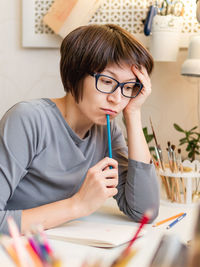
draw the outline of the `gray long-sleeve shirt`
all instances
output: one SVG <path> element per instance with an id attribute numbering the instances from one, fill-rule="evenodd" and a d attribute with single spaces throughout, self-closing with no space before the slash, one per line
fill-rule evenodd
<path id="1" fill-rule="evenodd" d="M 38 99 L 19 103 L 6 112 L 0 123 L 0 232 L 7 233 L 7 216 L 12 215 L 20 228 L 21 226 L 21 214 L 23 209 L 27 209 L 64 199 L 69 198 L 78 191 L 85 178 L 89 168 L 108 155 L 107 136 L 107 131 L 106 126 L 93 125 L 86 138 L 82 139 L 75 134 L 64 119 L 56 105 L 49 99 Z M 111 124 L 111 133 L 113 158 L 119 162 L 119 176 L 118 193 L 115 197 L 119 207 L 123 212 L 136 221 L 140 220 L 143 213 L 148 209 L 153 209 L 154 213 L 152 220 L 157 216 L 159 204 L 159 195 L 158 184 L 154 166 L 153 165 L 135 161 L 127 158 L 127 147 L 123 136 L 120 130 L 114 121 Z"/>

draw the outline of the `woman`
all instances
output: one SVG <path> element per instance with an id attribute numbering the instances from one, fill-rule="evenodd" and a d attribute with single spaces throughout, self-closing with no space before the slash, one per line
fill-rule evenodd
<path id="1" fill-rule="evenodd" d="M 141 122 L 141 107 L 144 102 L 151 92 L 151 84 L 149 76 L 152 70 L 153 64 L 152 58 L 144 47 L 130 34 L 116 25 L 89 25 L 73 30 L 63 41 L 61 47 L 60 73 L 66 94 L 63 98 L 53 99 L 40 99 L 18 103 L 5 114 L 0 123 L 0 231 L 8 232 L 6 218 L 12 214 L 23 234 L 34 223 L 41 223 L 46 230 L 67 221 L 88 215 L 98 209 L 107 198 L 114 197 L 122 211 L 135 221 L 139 221 L 147 209 L 153 210 L 151 221 L 157 216 L 159 204 L 159 197 L 157 180 L 155 171 L 147 145 L 143 134 Z M 122 111 L 126 122 L 128 141 L 128 149 L 121 131 L 113 119 Z M 106 125 L 106 114 L 110 114 L 111 124 L 111 134 L 113 158 L 108 158 L 108 151 Z"/>

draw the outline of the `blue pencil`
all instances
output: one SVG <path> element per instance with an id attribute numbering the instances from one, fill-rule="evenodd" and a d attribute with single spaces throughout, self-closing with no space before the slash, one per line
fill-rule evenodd
<path id="1" fill-rule="evenodd" d="M 106 117 L 107 119 L 107 128 L 108 142 L 108 147 L 109 157 L 112 158 L 112 153 L 111 138 L 110 123 L 110 117 L 107 113 Z M 112 166 L 108 167 L 111 169 L 112 169 Z"/>
<path id="2" fill-rule="evenodd" d="M 172 222 L 172 223 L 168 225 L 166 229 L 170 229 L 172 227 L 186 216 L 186 213 L 185 213 L 179 217 Z"/>
<path id="3" fill-rule="evenodd" d="M 106 117 L 107 119 L 107 129 L 108 139 L 108 143 L 109 157 L 112 158 L 112 153 L 111 138 L 110 123 L 110 117 L 107 113 Z"/>

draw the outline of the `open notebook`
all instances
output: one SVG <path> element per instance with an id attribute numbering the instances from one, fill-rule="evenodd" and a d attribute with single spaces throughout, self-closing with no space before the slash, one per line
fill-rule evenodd
<path id="1" fill-rule="evenodd" d="M 77 243 L 91 246 L 104 247 L 114 247 L 125 243 L 131 240 L 138 228 L 138 224 L 131 225 L 122 225 L 103 223 L 87 221 L 76 220 L 64 224 L 58 227 L 45 231 L 48 237 L 54 239 L 62 240 Z M 144 234 L 144 230 L 142 230 L 140 236 Z"/>

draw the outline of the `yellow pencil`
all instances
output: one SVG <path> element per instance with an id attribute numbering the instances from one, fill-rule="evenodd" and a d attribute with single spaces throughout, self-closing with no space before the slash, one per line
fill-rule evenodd
<path id="1" fill-rule="evenodd" d="M 178 217 L 183 215 L 185 213 L 180 213 L 178 214 L 173 216 L 169 218 L 168 218 L 156 223 L 156 224 L 153 225 L 153 227 L 159 226 L 160 225 L 171 220 L 178 218 Z"/>
<path id="2" fill-rule="evenodd" d="M 132 258 L 136 255 L 137 251 L 138 250 L 131 250 L 128 254 L 124 256 L 125 255 L 120 255 L 120 257 L 115 260 L 112 264 L 111 267 L 126 267 Z"/>

